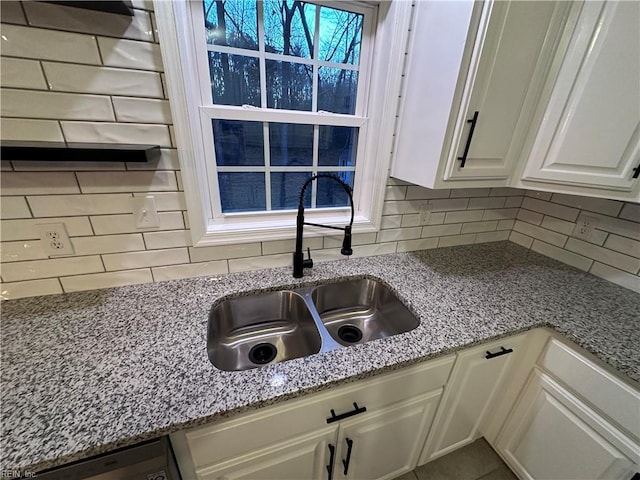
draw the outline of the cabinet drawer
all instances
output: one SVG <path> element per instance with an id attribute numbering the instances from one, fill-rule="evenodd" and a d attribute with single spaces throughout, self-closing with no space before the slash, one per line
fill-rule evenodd
<path id="1" fill-rule="evenodd" d="M 358 414 L 363 416 L 394 403 L 442 388 L 447 381 L 454 359 L 452 355 L 400 371 L 386 374 L 350 385 L 339 387 L 330 391 L 286 402 L 281 405 L 260 409 L 255 412 L 201 427 L 188 430 L 184 435 L 193 466 L 197 469 L 280 442 L 328 426 L 327 421 L 332 416 L 331 409 L 338 415 L 353 411 L 355 401 L 359 408 L 366 407 L 366 412 Z M 338 425 L 339 421 L 331 424 Z"/>
<path id="2" fill-rule="evenodd" d="M 640 435 L 640 392 L 623 382 L 556 339 L 551 338 L 538 362 L 542 366 L 571 389 L 577 393 L 619 425 L 638 439 Z"/>

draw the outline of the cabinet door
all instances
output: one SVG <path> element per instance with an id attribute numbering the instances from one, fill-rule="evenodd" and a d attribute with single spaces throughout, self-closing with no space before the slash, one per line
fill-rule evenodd
<path id="1" fill-rule="evenodd" d="M 634 169 L 640 165 L 640 44 L 638 40 L 638 26 L 640 22 L 640 2 L 589 1 L 574 6 L 575 27 L 567 33 L 568 46 L 555 76 L 548 79 L 549 97 L 546 108 L 540 115 L 541 123 L 532 145 L 521 179 L 563 185 L 552 189 L 569 193 L 597 194 L 611 198 L 639 200 L 639 180 L 634 178 Z"/>
<path id="2" fill-rule="evenodd" d="M 330 478 L 327 468 L 332 460 L 330 448 L 334 448 L 337 436 L 337 427 L 323 429 L 316 433 L 303 436 L 287 442 L 214 466 L 198 470 L 195 475 L 198 480 L 286 480 L 319 479 Z M 333 460 L 337 461 L 334 453 Z"/>
<path id="3" fill-rule="evenodd" d="M 364 416 L 360 419 L 346 422 L 340 427 L 339 444 L 339 454 L 336 462 L 334 479 L 342 478 L 363 480 L 392 479 L 414 468 L 428 429 L 432 421 L 441 393 L 441 389 L 436 391 L 382 410 L 372 416 Z"/>
<path id="4" fill-rule="evenodd" d="M 638 447 L 599 416 L 548 376 L 535 368 L 498 441 L 498 451 L 521 479 L 582 479 L 586 480 L 607 479 L 629 479 L 633 474 Z"/>
<path id="5" fill-rule="evenodd" d="M 514 163 L 519 157 L 524 138 L 528 130 L 556 42 L 568 9 L 566 2 L 517 1 L 513 2 L 486 2 L 474 48 L 453 135 L 453 147 L 448 153 L 444 180 L 505 180 L 509 178 Z M 468 148 L 464 166 L 461 159 Z M 476 111 L 477 119 L 471 122 Z"/>
<path id="6" fill-rule="evenodd" d="M 526 337 L 520 336 L 476 347 L 459 353 L 450 379 L 445 387 L 445 391 L 419 463 L 423 464 L 459 448 L 482 436 L 481 425 L 491 411 L 492 402 L 500 395 L 507 372 L 518 354 L 521 346 Z"/>

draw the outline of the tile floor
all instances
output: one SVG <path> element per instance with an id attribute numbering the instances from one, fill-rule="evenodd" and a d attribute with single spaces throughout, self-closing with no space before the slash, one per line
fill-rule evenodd
<path id="1" fill-rule="evenodd" d="M 422 466 L 418 467 L 413 471 L 405 474 L 394 480 L 517 480 L 517 478 L 482 437 L 471 444 Z"/>

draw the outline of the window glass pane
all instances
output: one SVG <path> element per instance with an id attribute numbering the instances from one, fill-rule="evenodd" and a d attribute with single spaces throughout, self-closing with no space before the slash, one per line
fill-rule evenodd
<path id="1" fill-rule="evenodd" d="M 319 126 L 319 149 L 318 164 L 321 166 L 355 166 L 357 148 L 358 128 L 354 127 Z"/>
<path id="2" fill-rule="evenodd" d="M 271 165 L 278 166 L 311 166 L 313 162 L 313 125 L 270 123 L 269 128 L 270 160 Z"/>
<path id="3" fill-rule="evenodd" d="M 299 194 L 304 182 L 311 177 L 311 172 L 271 172 L 271 207 L 273 210 L 292 209 L 297 209 L 299 200 Z M 311 207 L 311 197 L 312 187 L 310 184 L 305 191 L 305 207 Z"/>
<path id="4" fill-rule="evenodd" d="M 320 10 L 319 39 L 319 54 L 320 60 L 341 63 L 346 63 L 354 65 L 359 65 L 360 48 L 362 36 L 363 15 L 344 11 L 324 6 Z"/>
<path id="5" fill-rule="evenodd" d="M 349 206 L 349 201 L 348 196 L 342 186 L 333 180 L 325 178 L 319 178 L 317 181 L 317 188 L 316 205 L 318 208 L 325 207 L 330 207 Z M 353 189 L 353 183 L 355 172 L 351 171 L 343 171 L 339 172 L 327 172 L 338 177 Z"/>
<path id="6" fill-rule="evenodd" d="M 203 4 L 205 23 L 205 28 L 207 43 L 211 44 L 229 46 L 246 49 L 258 50 L 257 19 L 257 2 L 253 0 L 204 0 Z"/>
<path id="7" fill-rule="evenodd" d="M 212 120 L 216 161 L 216 165 L 221 166 L 264 166 L 263 129 L 263 122 L 220 120 Z"/>
<path id="8" fill-rule="evenodd" d="M 258 172 L 253 172 L 249 173 L 245 172 L 238 173 L 220 172 L 218 176 L 221 204 L 223 213 L 257 211 L 264 211 L 266 208 L 266 202 L 264 173 Z"/>
<path id="9" fill-rule="evenodd" d="M 264 18 L 265 46 L 266 52 L 310 58 L 313 52 L 313 41 L 315 29 L 315 16 L 316 6 L 304 2 L 285 0 L 264 0 Z"/>
<path id="10" fill-rule="evenodd" d="M 306 65 L 288 62 L 266 60 L 267 96 L 267 108 L 311 111 L 312 97 L 312 81 L 313 69 L 311 65 Z"/>
<path id="11" fill-rule="evenodd" d="M 246 105 L 261 106 L 259 59 L 240 55 L 234 55 L 217 52 L 209 52 L 209 63 L 213 103 L 216 104 L 241 106 Z"/>
<path id="12" fill-rule="evenodd" d="M 326 67 L 319 67 L 318 95 L 318 100 L 317 109 L 335 113 L 350 114 L 355 114 L 358 76 L 358 71 Z"/>

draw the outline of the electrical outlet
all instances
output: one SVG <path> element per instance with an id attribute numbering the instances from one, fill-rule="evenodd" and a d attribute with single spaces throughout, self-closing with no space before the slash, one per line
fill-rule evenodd
<path id="1" fill-rule="evenodd" d="M 154 196 L 147 196 L 143 197 L 133 197 L 134 207 L 133 211 L 134 213 L 134 219 L 136 228 L 138 229 L 159 228 L 159 219 Z"/>
<path id="2" fill-rule="evenodd" d="M 419 213 L 419 217 L 418 221 L 419 225 L 425 225 L 429 223 L 433 206 L 427 202 L 425 202 L 420 206 Z"/>
<path id="3" fill-rule="evenodd" d="M 585 240 L 589 238 L 596 227 L 597 219 L 594 217 L 583 215 L 578 218 L 578 219 L 571 236 Z"/>
<path id="4" fill-rule="evenodd" d="M 49 224 L 38 224 L 37 227 L 40 233 L 41 244 L 45 253 L 49 256 L 74 255 L 74 249 L 67 233 L 64 223 L 53 223 Z"/>

